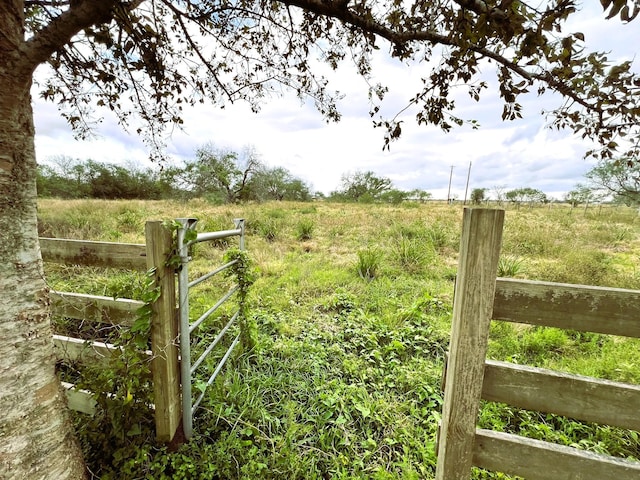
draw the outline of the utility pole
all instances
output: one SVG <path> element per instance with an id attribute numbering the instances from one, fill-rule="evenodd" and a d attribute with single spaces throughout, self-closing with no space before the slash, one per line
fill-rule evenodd
<path id="1" fill-rule="evenodd" d="M 449 204 L 451 202 L 450 195 L 452 179 L 452 175 L 454 166 L 452 165 L 451 167 L 450 174 L 448 191 L 447 198 L 447 203 Z"/>
<path id="2" fill-rule="evenodd" d="M 470 175 L 472 162 L 470 161 L 467 178 L 465 190 L 464 203 L 466 206 L 467 196 L 469 184 Z"/>

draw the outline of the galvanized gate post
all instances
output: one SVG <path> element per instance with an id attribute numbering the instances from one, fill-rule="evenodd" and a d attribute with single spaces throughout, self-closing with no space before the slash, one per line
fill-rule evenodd
<path id="1" fill-rule="evenodd" d="M 233 220 L 236 228 L 240 230 L 239 249 L 241 250 L 245 250 L 245 219 L 243 218 L 237 218 Z"/>
<path id="2" fill-rule="evenodd" d="M 180 332 L 181 374 L 182 398 L 183 424 L 183 430 L 186 440 L 190 439 L 193 431 L 192 412 L 191 375 L 191 362 L 189 320 L 188 277 L 189 249 L 189 242 L 185 242 L 185 237 L 187 230 L 194 229 L 198 219 L 190 218 L 182 218 L 177 220 L 182 226 L 177 233 L 177 245 L 181 266 L 178 276 Z"/>

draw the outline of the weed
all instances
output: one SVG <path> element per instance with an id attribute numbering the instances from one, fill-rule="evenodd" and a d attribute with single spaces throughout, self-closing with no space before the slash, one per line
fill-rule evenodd
<path id="1" fill-rule="evenodd" d="M 402 268 L 411 273 L 419 272 L 423 268 L 427 261 L 433 257 L 434 253 L 431 246 L 421 239 L 414 239 L 404 236 L 400 236 L 397 240 L 394 251 L 395 256 Z"/>
<path id="2" fill-rule="evenodd" d="M 418 209 L 421 207 L 421 203 L 414 201 L 405 201 L 400 204 L 404 209 Z"/>
<path id="3" fill-rule="evenodd" d="M 560 261 L 555 262 L 547 266 L 544 271 L 540 272 L 540 279 L 554 282 L 567 283 L 602 286 L 612 286 L 616 284 L 610 279 L 613 273 L 613 269 L 610 255 L 604 251 L 589 249 L 575 249 L 571 251 Z"/>
<path id="4" fill-rule="evenodd" d="M 315 205 L 311 205 L 309 206 L 305 206 L 305 207 L 300 209 L 299 212 L 304 215 L 317 213 L 317 208 Z"/>
<path id="5" fill-rule="evenodd" d="M 282 219 L 286 218 L 287 214 L 287 212 L 282 208 L 277 208 L 275 209 L 271 209 L 266 211 L 265 213 L 267 217 L 274 219 Z"/>
<path id="6" fill-rule="evenodd" d="M 120 229 L 126 232 L 134 232 L 138 230 L 142 231 L 144 228 L 143 212 L 141 212 L 127 208 L 123 208 L 121 212 L 118 215 L 117 219 L 118 225 Z"/>
<path id="7" fill-rule="evenodd" d="M 374 280 L 378 274 L 382 257 L 382 254 L 380 250 L 374 247 L 370 247 L 357 252 L 356 273 L 362 278 L 368 281 Z"/>
<path id="8" fill-rule="evenodd" d="M 627 226 L 619 226 L 613 230 L 613 239 L 615 243 L 621 243 L 630 240 L 632 237 L 632 229 Z"/>
<path id="9" fill-rule="evenodd" d="M 335 226 L 334 226 L 330 229 L 329 233 L 331 237 L 340 237 L 346 234 L 346 228 L 343 224 L 339 224 Z"/>
<path id="10" fill-rule="evenodd" d="M 440 250 L 447 246 L 451 246 L 457 242 L 453 239 L 453 235 L 450 233 L 448 228 L 444 224 L 440 222 L 436 222 L 429 226 L 426 237 L 434 248 L 437 250 Z"/>
<path id="11" fill-rule="evenodd" d="M 608 240 L 605 236 L 605 241 L 615 246 L 627 243 L 632 240 L 634 236 L 633 231 L 631 227 L 627 225 L 613 224 L 614 225 L 605 225 L 606 229 L 605 231 L 608 236 Z"/>
<path id="12" fill-rule="evenodd" d="M 407 309 L 402 309 L 397 313 L 403 322 L 408 321 L 418 321 L 432 315 L 449 315 L 451 311 L 451 305 L 438 298 L 426 293 L 422 297 Z"/>
<path id="13" fill-rule="evenodd" d="M 225 263 L 234 262 L 229 269 L 224 272 L 229 276 L 233 276 L 238 286 L 238 323 L 240 327 L 240 336 L 243 347 L 246 351 L 252 350 L 255 346 L 257 341 L 257 328 L 253 318 L 248 313 L 247 297 L 249 293 L 249 289 L 256 279 L 256 273 L 253 267 L 248 254 L 246 250 L 230 249 L 225 253 L 224 260 Z"/>
<path id="14" fill-rule="evenodd" d="M 280 223 L 276 220 L 272 218 L 268 218 L 258 223 L 255 229 L 257 234 L 264 238 L 266 240 L 270 242 L 275 241 L 278 236 L 278 233 L 281 228 Z"/>
<path id="15" fill-rule="evenodd" d="M 353 312 L 356 308 L 356 300 L 354 296 L 344 289 L 338 289 L 335 293 L 323 306 L 323 311 L 329 312 L 333 312 L 339 315 L 345 315 Z"/>
<path id="16" fill-rule="evenodd" d="M 532 222 L 535 214 L 529 211 L 525 212 L 521 210 L 517 216 L 507 215 L 505 223 L 506 227 L 505 229 L 503 250 L 512 254 L 524 256 L 536 256 L 551 255 L 555 254 L 558 249 L 557 243 L 560 238 L 572 239 L 573 233 L 571 230 L 563 229 L 559 223 L 546 222 L 532 229 Z"/>
<path id="17" fill-rule="evenodd" d="M 312 239 L 314 230 L 316 225 L 314 221 L 307 218 L 303 218 L 297 223 L 295 231 L 297 240 L 301 241 L 310 240 Z"/>
<path id="18" fill-rule="evenodd" d="M 534 327 L 525 331 L 520 340 L 522 354 L 532 362 L 537 358 L 557 355 L 562 353 L 569 342 L 566 331 L 560 329 L 545 327 Z"/>
<path id="19" fill-rule="evenodd" d="M 497 275 L 500 277 L 515 277 L 521 272 L 523 264 L 523 260 L 518 257 L 510 255 L 504 255 L 499 258 L 498 265 L 498 270 Z"/>
<path id="20" fill-rule="evenodd" d="M 421 222 L 413 222 L 409 224 L 405 223 L 395 223 L 392 227 L 390 232 L 392 237 L 403 238 L 412 239 L 410 240 L 424 238 L 427 236 L 427 231 L 424 226 Z"/>

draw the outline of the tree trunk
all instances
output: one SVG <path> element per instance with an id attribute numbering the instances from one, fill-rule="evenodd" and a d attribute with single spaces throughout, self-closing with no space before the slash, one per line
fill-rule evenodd
<path id="1" fill-rule="evenodd" d="M 0 479 L 77 479 L 85 477 L 85 467 L 68 415 L 65 397 L 55 372 L 48 290 L 43 273 L 37 234 L 36 173 L 33 115 L 30 94 L 32 72 L 19 67 L 20 53 L 17 48 L 9 49 L 23 40 L 15 18 L 3 15 L 0 21 L 0 383 Z"/>

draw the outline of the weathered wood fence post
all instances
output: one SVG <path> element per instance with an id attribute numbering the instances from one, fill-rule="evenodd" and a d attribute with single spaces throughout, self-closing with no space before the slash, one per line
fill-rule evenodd
<path id="1" fill-rule="evenodd" d="M 163 226 L 161 221 L 150 221 L 145 224 L 147 267 L 155 270 L 155 286 L 160 288 L 161 295 L 152 306 L 151 337 L 153 359 L 151 366 L 154 392 L 156 435 L 158 441 L 171 442 L 179 427 L 182 415 L 181 407 L 178 332 L 178 320 L 176 306 L 175 277 L 173 269 L 166 265 L 168 256 L 172 254 L 172 232 Z"/>
<path id="2" fill-rule="evenodd" d="M 436 480 L 469 480 L 471 471 L 477 418 L 482 389 L 486 351 L 494 298 L 498 260 L 500 255 L 504 215 L 502 210 L 464 208 L 463 223 L 453 310 L 453 320 L 449 355 L 445 377 L 445 398 L 438 442 L 438 461 L 436 473 Z"/>

